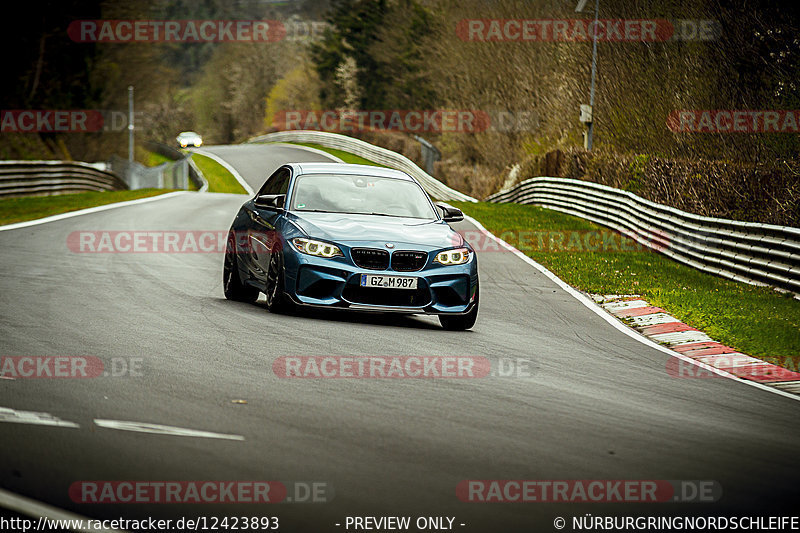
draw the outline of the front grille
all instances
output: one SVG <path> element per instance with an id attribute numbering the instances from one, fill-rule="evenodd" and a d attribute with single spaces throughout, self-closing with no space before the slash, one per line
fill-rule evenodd
<path id="1" fill-rule="evenodd" d="M 354 262 L 358 267 L 367 269 L 378 270 L 386 270 L 389 266 L 390 256 L 388 252 L 384 250 L 365 248 L 355 248 L 351 250 L 351 255 Z"/>
<path id="2" fill-rule="evenodd" d="M 396 271 L 408 272 L 421 270 L 425 265 L 427 261 L 427 253 L 416 251 L 395 251 L 392 255 L 392 269 Z"/>
<path id="3" fill-rule="evenodd" d="M 363 287 L 349 283 L 344 290 L 342 295 L 344 299 L 352 303 L 382 306 L 397 307 L 422 307 L 426 305 L 430 302 L 430 291 L 426 288 L 420 287 L 415 290 Z"/>

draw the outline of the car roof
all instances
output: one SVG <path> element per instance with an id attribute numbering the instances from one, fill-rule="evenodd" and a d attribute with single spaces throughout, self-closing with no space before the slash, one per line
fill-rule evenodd
<path id="1" fill-rule="evenodd" d="M 296 174 L 344 174 L 359 175 L 379 177 L 387 177 L 409 181 L 415 181 L 410 176 L 401 171 L 393 169 L 368 165 L 348 164 L 342 163 L 312 162 L 310 163 L 304 162 L 302 163 L 291 163 L 290 166 L 297 170 Z"/>

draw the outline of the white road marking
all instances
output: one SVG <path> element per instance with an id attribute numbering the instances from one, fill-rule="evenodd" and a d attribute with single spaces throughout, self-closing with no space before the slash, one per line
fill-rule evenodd
<path id="1" fill-rule="evenodd" d="M 155 424 L 139 422 L 110 420 L 106 419 L 95 419 L 94 422 L 98 427 L 127 431 L 164 435 L 209 438 L 242 441 L 246 439 L 240 435 L 218 433 L 206 431 Z"/>
<path id="2" fill-rule="evenodd" d="M 26 497 L 21 496 L 5 490 L 0 489 L 0 507 L 37 519 L 48 518 L 46 519 L 79 522 L 84 524 L 88 524 L 89 519 L 80 515 L 74 514 Z M 70 531 L 83 532 L 95 532 L 99 531 L 110 532 L 122 532 L 122 530 L 111 529 L 103 527 L 100 523 L 101 527 L 92 529 L 82 528 L 74 528 Z M 44 530 L 44 525 L 43 523 L 40 530 Z"/>
<path id="3" fill-rule="evenodd" d="M 22 411 L 4 407 L 0 407 L 0 422 L 53 426 L 73 428 L 80 428 L 78 424 L 60 419 L 51 414 L 42 412 Z"/>
<path id="4" fill-rule="evenodd" d="M 578 291 L 556 276 L 552 272 L 511 245 L 490 233 L 480 222 L 465 214 L 464 219 L 477 227 L 479 231 L 483 231 L 499 244 L 536 269 L 576 299 L 587 308 L 620 332 L 650 347 L 660 351 L 668 355 L 697 366 L 712 373 L 735 380 L 741 383 L 791 399 L 795 401 L 800 401 L 800 395 L 796 395 L 777 388 L 768 386 L 758 382 L 740 379 L 736 376 L 695 360 L 681 353 L 676 352 L 658 344 L 649 338 L 624 325 L 620 320 L 608 313 L 585 295 Z"/>
<path id="5" fill-rule="evenodd" d="M 97 212 L 143 203 L 160 200 L 182 194 L 186 194 L 186 191 L 175 191 L 177 192 L 168 193 L 150 197 L 127 201 L 108 204 L 60 214 L 33 220 L 10 224 L 0 226 L 0 231 L 4 231 L 22 228 L 74 217 Z"/>

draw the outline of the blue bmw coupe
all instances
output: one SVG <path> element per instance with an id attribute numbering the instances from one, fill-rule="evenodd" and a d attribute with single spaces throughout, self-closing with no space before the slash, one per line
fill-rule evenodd
<path id="1" fill-rule="evenodd" d="M 255 196 L 242 206 L 235 218 L 228 235 L 223 272 L 225 298 L 253 303 L 263 291 L 270 312 L 278 312 L 297 305 L 364 311 L 438 315 L 441 325 L 447 330 L 466 330 L 476 323 L 479 301 L 479 287 L 477 259 L 474 249 L 448 223 L 463 220 L 461 211 L 446 204 L 435 204 L 415 179 L 400 171 L 370 166 L 332 163 L 291 163 L 283 166 L 270 176 Z"/>

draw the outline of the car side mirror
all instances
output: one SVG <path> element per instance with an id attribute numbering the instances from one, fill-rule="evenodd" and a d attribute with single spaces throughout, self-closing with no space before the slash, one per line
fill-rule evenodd
<path id="1" fill-rule="evenodd" d="M 267 194 L 263 195 L 256 196 L 254 204 L 258 207 L 276 209 L 282 209 L 284 206 L 285 198 L 285 194 Z"/>
<path id="2" fill-rule="evenodd" d="M 459 209 L 444 203 L 437 203 L 436 206 L 442 211 L 443 215 L 443 220 L 448 223 L 453 222 L 458 222 L 464 220 L 463 212 Z"/>

